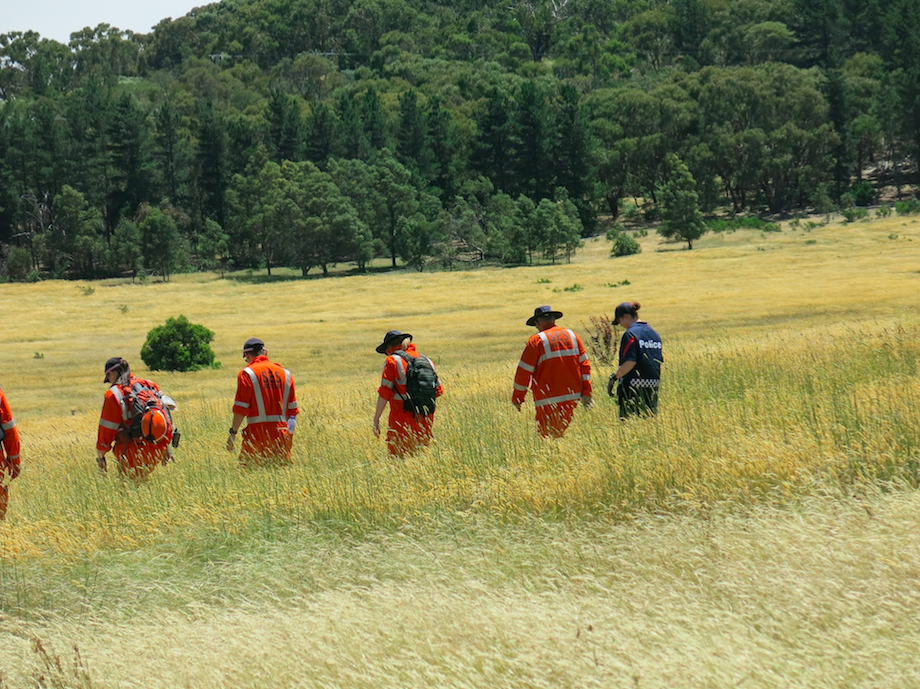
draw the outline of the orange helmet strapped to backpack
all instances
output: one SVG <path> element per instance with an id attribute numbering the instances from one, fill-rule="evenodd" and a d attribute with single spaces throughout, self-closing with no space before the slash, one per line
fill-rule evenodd
<path id="1" fill-rule="evenodd" d="M 160 409 L 151 409 L 145 413 L 141 420 L 141 431 L 143 439 L 150 443 L 157 444 L 165 440 L 168 434 L 170 423 L 165 414 Z"/>

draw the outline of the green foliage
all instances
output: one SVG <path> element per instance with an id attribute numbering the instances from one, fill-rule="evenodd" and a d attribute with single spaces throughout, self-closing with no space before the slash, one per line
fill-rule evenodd
<path id="1" fill-rule="evenodd" d="M 685 164 L 699 208 L 708 212 L 730 205 L 733 213 L 786 213 L 809 206 L 826 215 L 839 204 L 865 207 L 889 186 L 910 196 L 907 173 L 920 162 L 920 57 L 906 47 L 920 42 L 920 32 L 909 0 L 865 7 L 865 3 L 751 2 L 514 2 L 506 6 L 471 3 L 344 2 L 330 5 L 253 0 L 221 9 L 209 6 L 135 36 L 105 24 L 77 32 L 67 47 L 28 31 L 0 36 L 0 242 L 28 249 L 32 268 L 57 279 L 137 275 L 140 268 L 164 278 L 191 265 L 203 270 L 325 266 L 351 261 L 361 269 L 376 255 L 423 265 L 432 255 L 452 263 L 461 251 L 508 265 L 569 255 L 578 248 L 569 234 L 594 235 L 599 211 L 661 225 L 671 237 L 687 233 L 696 221 L 669 216 L 662 191 L 675 184 L 671 155 Z M 319 219 L 293 205 L 305 198 L 281 166 L 311 162 L 337 186 Z M 561 187 L 578 220 L 551 219 L 542 201 L 556 200 Z M 347 239 L 324 253 L 319 236 L 337 226 Z M 148 209 L 155 209 L 174 222 L 176 233 Z M 423 196 L 437 199 L 439 207 L 421 208 Z M 161 230 L 170 240 L 161 246 L 152 241 Z M 522 195 L 533 204 L 533 213 L 518 202 Z M 29 275 L 14 265 L 15 280 Z"/>
<path id="2" fill-rule="evenodd" d="M 28 250 L 23 248 L 14 246 L 10 248 L 6 262 L 6 269 L 10 280 L 20 282 L 26 280 L 31 268 L 32 261 L 31 256 Z"/>
<path id="3" fill-rule="evenodd" d="M 858 206 L 867 206 L 871 204 L 875 196 L 875 190 L 873 186 L 870 182 L 864 180 L 859 182 L 858 182 L 851 187 L 850 192 L 853 196 L 855 204 Z"/>
<path id="4" fill-rule="evenodd" d="M 618 257 L 637 254 L 641 252 L 641 247 L 634 237 L 627 233 L 622 223 L 616 222 L 612 228 L 607 231 L 606 238 L 612 242 L 611 257 Z"/>
<path id="5" fill-rule="evenodd" d="M 209 345 L 215 334 L 202 325 L 190 323 L 185 316 L 181 315 L 175 318 L 169 318 L 164 325 L 155 327 L 148 332 L 146 341 L 141 349 L 140 355 L 145 364 L 152 370 L 160 370 L 186 372 L 212 366 L 215 356 Z"/>
<path id="6" fill-rule="evenodd" d="M 864 208 L 857 208 L 844 208 L 841 212 L 846 222 L 848 223 L 868 218 L 868 211 Z"/>
<path id="7" fill-rule="evenodd" d="M 906 201 L 897 201 L 895 204 L 895 210 L 898 215 L 910 215 L 920 213 L 920 202 L 916 197 L 912 197 Z"/>
<path id="8" fill-rule="evenodd" d="M 661 189 L 662 211 L 663 220 L 658 229 L 659 234 L 669 239 L 679 239 L 688 242 L 688 249 L 692 249 L 692 242 L 704 234 L 707 228 L 700 213 L 695 182 L 687 167 L 677 156 L 669 155 L 667 161 L 671 177 Z"/>
<path id="9" fill-rule="evenodd" d="M 756 217 L 743 217 L 737 216 L 732 218 L 717 218 L 709 219 L 705 221 L 707 227 L 710 231 L 718 233 L 727 232 L 733 232 L 739 229 L 745 229 L 758 230 L 764 232 L 780 232 L 781 228 L 779 224 L 766 221 Z"/>

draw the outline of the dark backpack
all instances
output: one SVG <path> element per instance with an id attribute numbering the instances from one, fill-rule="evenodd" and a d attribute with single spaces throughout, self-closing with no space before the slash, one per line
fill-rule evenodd
<path id="1" fill-rule="evenodd" d="M 438 382 L 438 377 L 430 360 L 424 356 L 413 357 L 402 351 L 397 351 L 393 354 L 397 355 L 406 363 L 406 386 L 408 399 L 404 401 L 404 409 L 417 417 L 430 415 L 435 411 Z"/>
<path id="2" fill-rule="evenodd" d="M 153 411 L 161 411 L 171 427 L 172 419 L 169 409 L 162 403 L 162 392 L 148 386 L 145 381 L 138 379 L 132 385 L 125 395 L 125 403 L 131 414 L 130 421 L 125 422 L 131 439 L 142 439 L 155 443 L 155 439 L 145 436 L 142 429 L 142 423 L 144 416 Z"/>

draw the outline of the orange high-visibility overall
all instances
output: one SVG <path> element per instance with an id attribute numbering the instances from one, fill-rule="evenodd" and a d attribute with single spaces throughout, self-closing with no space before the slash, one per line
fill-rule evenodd
<path id="1" fill-rule="evenodd" d="M 533 392 L 538 430 L 541 436 L 561 437 L 570 424 L 579 399 L 592 396 L 589 361 L 581 341 L 573 331 L 554 326 L 529 337 L 515 374 L 512 402 L 516 404 L 524 403 L 528 387 Z"/>
<path id="2" fill-rule="evenodd" d="M 299 412 L 293 377 L 289 371 L 278 364 L 270 362 L 266 356 L 258 356 L 238 374 L 236 395 L 233 408 L 233 412 L 247 417 L 247 425 L 243 428 L 239 462 L 244 466 L 269 462 L 289 463 L 291 459 L 292 438 L 287 425 L 288 418 L 296 416 Z"/>
<path id="3" fill-rule="evenodd" d="M 129 396 L 131 386 L 139 382 L 152 389 L 159 390 L 158 386 L 151 380 L 137 378 L 131 373 L 128 386 L 113 385 L 106 391 L 97 434 L 97 449 L 104 452 L 113 451 L 122 475 L 137 479 L 143 479 L 153 470 L 158 463 L 165 463 L 169 458 L 169 445 L 174 431 L 170 425 L 166 437 L 159 443 L 150 443 L 141 438 L 130 438 L 129 428 L 133 412 Z"/>
<path id="4" fill-rule="evenodd" d="M 4 435 L 0 449 L 0 474 L 2 474 L 2 485 L 0 485 L 0 520 L 5 519 L 8 503 L 8 482 L 16 478 L 20 471 L 20 440 L 18 431 L 7 400 L 2 390 L 0 390 L 0 427 L 5 435 Z"/>
<path id="5" fill-rule="evenodd" d="M 434 413 L 416 418 L 412 413 L 404 408 L 404 401 L 408 398 L 406 386 L 406 363 L 400 356 L 393 354 L 387 356 L 382 374 L 381 383 L 378 389 L 378 394 L 389 402 L 388 428 L 386 438 L 389 453 L 395 456 L 402 456 L 422 446 L 427 446 L 431 439 Z M 411 342 L 405 350 L 406 355 L 417 358 L 419 354 Z M 440 397 L 444 392 L 439 380 L 435 396 Z"/>

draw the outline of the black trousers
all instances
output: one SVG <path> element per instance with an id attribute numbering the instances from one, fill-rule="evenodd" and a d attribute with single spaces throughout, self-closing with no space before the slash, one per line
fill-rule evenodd
<path id="1" fill-rule="evenodd" d="M 625 419 L 631 416 L 643 416 L 654 415 L 658 413 L 658 401 L 659 391 L 657 387 L 632 387 L 627 384 L 619 384 L 617 390 L 617 396 L 620 418 Z"/>

